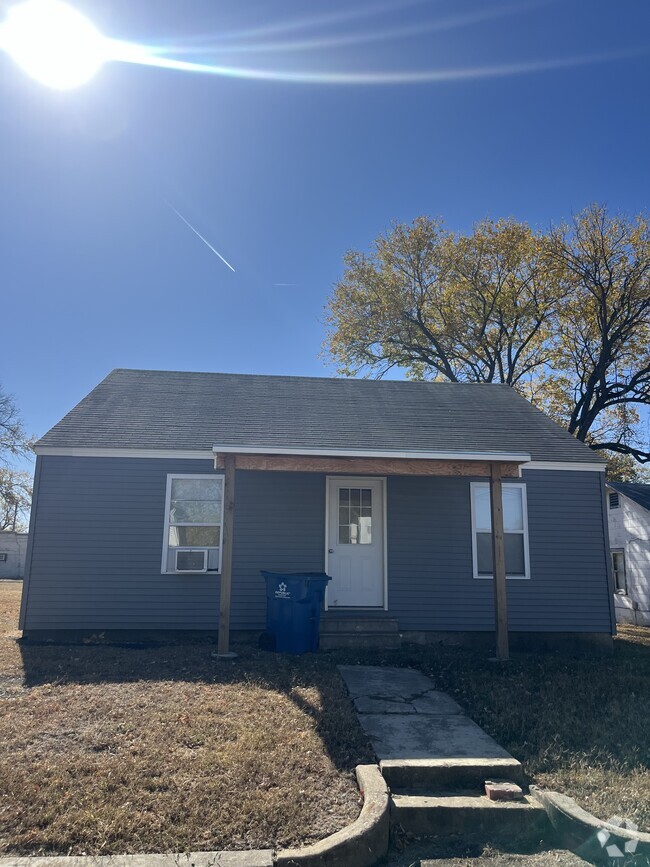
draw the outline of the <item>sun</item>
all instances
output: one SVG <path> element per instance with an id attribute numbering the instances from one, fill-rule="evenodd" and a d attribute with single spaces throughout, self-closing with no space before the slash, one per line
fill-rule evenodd
<path id="1" fill-rule="evenodd" d="M 45 85 L 55 89 L 64 90 L 76 88 L 88 82 L 108 59 L 108 42 L 84 15 L 61 0 L 28 0 L 10 8 L 4 21 L 0 23 L 0 47 L 30 76 Z"/>

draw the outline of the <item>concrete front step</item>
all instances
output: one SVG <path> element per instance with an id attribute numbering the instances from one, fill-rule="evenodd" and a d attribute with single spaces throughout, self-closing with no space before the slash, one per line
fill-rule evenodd
<path id="1" fill-rule="evenodd" d="M 439 793 L 435 795 L 391 794 L 391 824 L 416 835 L 429 836 L 461 835 L 471 840 L 514 839 L 533 838 L 543 834 L 549 822 L 543 806 L 529 796 L 518 802 L 492 802 L 484 795 L 473 792 Z"/>
<path id="2" fill-rule="evenodd" d="M 486 780 L 506 780 L 521 784 L 524 778 L 522 764 L 514 758 L 472 758 L 432 759 L 400 759 L 384 760 L 380 762 L 380 770 L 391 790 L 406 789 L 416 791 L 428 791 L 476 788 L 481 791 Z"/>
<path id="3" fill-rule="evenodd" d="M 375 617 L 344 617 L 325 614 L 321 617 L 320 628 L 321 635 L 335 633 L 398 633 L 398 622 L 396 619 Z"/>
<path id="4" fill-rule="evenodd" d="M 327 632 L 320 635 L 319 646 L 321 650 L 327 650 L 353 648 L 362 649 L 399 649 L 401 645 L 401 637 L 399 633 L 377 632 Z"/>

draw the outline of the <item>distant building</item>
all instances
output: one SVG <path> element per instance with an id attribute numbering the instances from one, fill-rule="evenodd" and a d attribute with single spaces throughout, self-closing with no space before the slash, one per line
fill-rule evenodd
<path id="1" fill-rule="evenodd" d="M 0 534 L 0 579 L 12 579 L 23 578 L 24 574 L 28 534 L 11 531 L 2 531 Z"/>
<path id="2" fill-rule="evenodd" d="M 640 484 L 611 482 L 607 484 L 608 500 L 608 519 L 614 588 L 615 609 L 617 622 L 650 626 L 650 485 Z"/>

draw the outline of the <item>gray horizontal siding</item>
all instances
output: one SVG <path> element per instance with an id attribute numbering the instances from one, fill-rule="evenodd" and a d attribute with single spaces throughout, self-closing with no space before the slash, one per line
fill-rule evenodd
<path id="1" fill-rule="evenodd" d="M 34 524 L 31 564 L 25 622 L 25 629 L 216 629 L 219 605 L 219 577 L 214 575 L 182 576 L 161 574 L 166 482 L 167 473 L 212 473 L 212 461 L 52 457 L 39 457 L 40 477 Z M 265 595 L 260 569 L 318 570 L 323 568 L 324 478 L 308 474 L 274 474 L 237 472 L 233 577 L 232 626 L 236 629 L 255 629 L 264 623 Z"/>
<path id="2" fill-rule="evenodd" d="M 491 580 L 473 579 L 469 481 L 465 479 L 394 477 L 388 481 L 388 548 L 389 608 L 404 630 L 493 630 L 493 586 Z M 522 474 L 527 490 L 531 579 L 507 581 L 510 628 L 523 631 L 558 631 L 609 632 L 611 627 L 603 527 L 600 473 L 539 470 Z"/>
<path id="3" fill-rule="evenodd" d="M 160 574 L 167 473 L 212 473 L 212 461 L 122 458 L 83 458 L 44 456 L 39 458 L 39 487 L 33 523 L 31 565 L 26 604 L 25 629 L 215 629 L 218 621 L 219 579 L 216 575 L 181 576 Z M 489 630 L 493 628 L 492 581 L 472 579 L 469 479 L 393 477 L 388 480 L 388 546 L 389 616 L 398 618 L 401 630 Z M 609 632 L 610 622 L 601 504 L 601 474 L 588 472 L 527 471 L 531 579 L 508 581 L 510 625 L 515 630 Z M 264 626 L 266 605 L 261 569 L 294 571 L 324 568 L 325 477 L 319 473 L 237 472 L 233 567 L 232 628 L 253 630 Z"/>
<path id="4" fill-rule="evenodd" d="M 40 472 L 25 623 L 25 629 L 117 629 L 214 628 L 218 614 L 219 582 L 217 575 L 189 576 L 161 575 L 161 566 L 167 473 L 212 473 L 211 461 L 73 458 L 48 456 L 39 458 Z"/>
<path id="5" fill-rule="evenodd" d="M 321 571 L 324 567 L 325 482 L 323 475 L 308 473 L 240 472 L 237 476 L 233 563 L 233 590 L 232 625 L 235 629 L 262 628 L 266 617 L 266 599 L 264 582 L 260 574 L 261 568 L 273 571 Z"/>

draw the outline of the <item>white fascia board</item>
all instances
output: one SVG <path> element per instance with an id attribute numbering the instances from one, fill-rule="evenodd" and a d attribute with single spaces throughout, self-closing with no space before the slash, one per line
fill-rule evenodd
<path id="1" fill-rule="evenodd" d="M 583 462 L 531 461 L 530 455 L 522 453 L 490 452 L 385 451 L 330 449 L 325 450 L 266 447 L 214 446 L 212 450 L 187 450 L 157 449 L 36 446 L 34 450 L 37 455 L 84 457 L 167 458 L 205 460 L 212 460 L 216 453 L 266 454 L 275 455 L 296 455 L 330 457 L 402 458 L 409 459 L 466 460 L 513 462 L 523 464 L 521 470 L 560 470 L 604 472 L 607 465 L 603 462 Z"/>
<path id="2" fill-rule="evenodd" d="M 165 449 L 111 448 L 37 446 L 33 449 L 37 455 L 67 456 L 76 457 L 112 457 L 147 458 L 206 459 L 212 461 L 213 457 L 213 452 L 209 450 L 177 450 Z"/>
<path id="3" fill-rule="evenodd" d="M 213 451 L 216 455 L 229 453 L 242 454 L 309 456 L 328 457 L 390 458 L 411 459 L 449 460 L 495 461 L 525 463 L 531 460 L 530 454 L 524 453 L 500 452 L 466 452 L 458 451 L 450 452 L 419 450 L 377 450 L 355 449 L 318 449 L 269 446 L 254 447 L 240 446 L 225 446 L 213 445 Z"/>
<path id="4" fill-rule="evenodd" d="M 524 466 L 521 470 L 565 470 L 576 471 L 605 472 L 606 468 L 606 463 L 596 462 L 571 462 L 549 461 L 531 461 Z"/>

